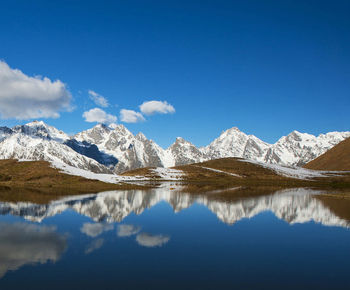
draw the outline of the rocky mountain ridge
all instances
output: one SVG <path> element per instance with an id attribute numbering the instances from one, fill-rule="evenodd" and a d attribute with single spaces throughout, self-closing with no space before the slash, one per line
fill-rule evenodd
<path id="1" fill-rule="evenodd" d="M 276 164 L 288 166 L 301 166 L 316 158 L 337 144 L 350 136 L 350 132 L 332 132 L 316 136 L 295 131 L 286 136 L 281 137 L 275 144 L 269 144 L 252 135 L 248 135 L 234 127 L 225 131 L 216 139 L 207 146 L 199 148 L 179 136 L 169 148 L 164 149 L 141 133 L 134 135 L 124 126 L 115 124 L 109 125 L 99 124 L 90 129 L 79 133 L 72 137 L 41 121 L 35 121 L 24 125 L 16 126 L 12 128 L 0 127 L 0 159 L 14 158 L 25 160 L 40 160 L 53 161 L 83 169 L 101 173 L 119 173 L 129 170 L 145 167 L 169 167 L 227 157 L 238 157 L 271 164 Z"/>

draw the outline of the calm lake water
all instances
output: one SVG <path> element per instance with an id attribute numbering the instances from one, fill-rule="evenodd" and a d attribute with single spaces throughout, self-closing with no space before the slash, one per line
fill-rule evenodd
<path id="1" fill-rule="evenodd" d="M 316 191 L 304 189 L 286 190 L 260 196 L 252 193 L 214 192 L 192 195 L 164 188 L 147 191 L 130 191 L 106 192 L 95 195 L 74 196 L 42 204 L 34 202 L 0 202 L 0 289 L 224 289 L 350 289 L 350 205 L 348 201 L 337 198 L 326 198 Z"/>

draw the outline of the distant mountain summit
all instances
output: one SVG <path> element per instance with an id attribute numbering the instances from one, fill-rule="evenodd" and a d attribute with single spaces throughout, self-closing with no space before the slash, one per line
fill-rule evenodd
<path id="1" fill-rule="evenodd" d="M 319 170 L 327 170 L 346 171 L 350 171 L 350 138 L 348 138 L 341 142 L 329 150 L 325 153 L 308 163 L 304 166 L 305 168 Z"/>
<path id="2" fill-rule="evenodd" d="M 4 127 L 0 128 L 0 136 L 3 136 L 0 140 L 0 159 L 7 159 L 32 160 L 43 160 L 51 162 L 55 162 L 58 166 L 63 167 L 67 165 L 86 170 L 92 171 L 98 173 L 108 173 L 112 172 L 100 163 L 77 152 L 65 144 L 63 143 L 70 138 L 64 132 L 60 131 L 53 127 L 48 125 L 43 122 L 34 121 L 25 125 L 16 126 L 11 129 Z"/>
<path id="3" fill-rule="evenodd" d="M 350 136 L 350 132 L 332 132 L 325 134 L 321 134 L 317 137 L 313 135 L 305 133 L 301 133 L 297 131 L 294 131 L 288 135 L 281 138 L 274 144 L 270 147 L 264 159 L 264 162 L 275 164 L 294 166 L 302 166 L 321 155 L 336 145 Z"/>
<path id="4" fill-rule="evenodd" d="M 67 165 L 99 173 L 119 173 L 129 170 L 145 167 L 170 167 L 220 158 L 231 157 L 238 157 L 267 163 L 291 166 L 301 166 L 316 158 L 350 136 L 350 132 L 333 132 L 316 136 L 295 131 L 286 136 L 281 137 L 275 144 L 269 144 L 252 135 L 247 135 L 236 127 L 223 131 L 221 135 L 207 146 L 199 148 L 180 137 L 167 149 L 162 148 L 152 140 L 149 139 L 141 132 L 134 136 L 124 125 L 118 124 L 105 125 L 99 124 L 90 129 L 81 132 L 72 137 L 61 131 L 40 121 L 35 121 L 27 124 L 16 126 L 12 128 L 0 127 L 0 159 L 46 160 L 62 166 Z"/>

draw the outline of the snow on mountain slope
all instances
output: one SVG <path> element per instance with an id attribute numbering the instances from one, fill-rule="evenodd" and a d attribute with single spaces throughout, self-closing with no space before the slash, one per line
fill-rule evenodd
<path id="1" fill-rule="evenodd" d="M 0 127 L 0 142 L 11 135 L 12 133 L 13 135 L 13 131 L 10 128 L 6 127 Z"/>
<path id="2" fill-rule="evenodd" d="M 17 126 L 11 129 L 4 127 L 0 127 L 0 158 L 17 158 L 22 159 L 55 161 L 82 169 L 90 169 L 99 172 L 104 172 L 108 171 L 107 167 L 118 173 L 144 167 L 169 167 L 200 162 L 213 159 L 228 157 L 238 157 L 261 162 L 290 166 L 300 166 L 317 157 L 343 140 L 350 136 L 350 132 L 333 132 L 316 136 L 295 131 L 281 138 L 274 144 L 269 144 L 252 135 L 247 135 L 235 127 L 225 131 L 216 139 L 206 147 L 199 148 L 180 137 L 166 150 L 162 148 L 153 141 L 148 139 L 140 132 L 135 136 L 126 128 L 122 125 L 112 124 L 108 126 L 101 124 L 97 125 L 90 129 L 79 133 L 72 137 L 41 121 L 35 121 L 25 125 Z"/>
<path id="3" fill-rule="evenodd" d="M 264 162 L 268 163 L 293 166 L 301 166 L 321 155 L 331 148 L 347 138 L 350 137 L 350 132 L 332 132 L 325 134 L 321 134 L 317 137 L 306 133 L 301 133 L 297 131 L 294 131 L 288 135 L 281 138 L 269 148 L 264 160 Z"/>
<path id="4" fill-rule="evenodd" d="M 147 139 L 141 132 L 135 136 L 122 125 L 113 125 L 111 128 L 100 124 L 89 130 L 77 134 L 73 137 L 79 141 L 87 141 L 97 145 L 97 146 L 101 151 L 111 155 L 118 159 L 118 163 L 116 165 L 114 170 L 118 173 L 129 170 L 144 167 L 154 167 L 173 166 L 172 156 L 171 156 L 163 149 L 153 141 Z"/>
<path id="5" fill-rule="evenodd" d="M 79 133 L 74 136 L 74 139 L 78 141 L 86 141 L 93 144 L 98 145 L 104 143 L 110 133 L 113 129 L 103 124 L 98 124 L 92 128 L 85 131 L 83 131 Z"/>
<path id="6" fill-rule="evenodd" d="M 31 136 L 20 133 L 15 133 L 1 142 L 0 143 L 0 155 L 1 159 L 37 160 L 43 160 L 51 162 L 56 161 L 82 169 L 89 170 L 93 172 L 104 173 L 108 173 L 109 171 L 106 167 L 92 159 L 86 157 L 76 152 L 67 146 L 61 143 L 46 139 Z"/>
<path id="7" fill-rule="evenodd" d="M 114 125 L 109 127 L 102 125 L 98 125 L 93 128 L 78 134 L 74 137 L 78 140 L 90 142 L 97 145 L 100 150 L 116 157 L 119 161 L 115 168 L 115 172 L 121 172 L 142 167 L 168 167 L 200 162 L 213 159 L 229 157 L 238 157 L 261 162 L 291 166 L 301 165 L 315 158 L 349 136 L 350 132 L 334 132 L 321 135 L 317 137 L 312 135 L 295 131 L 285 137 L 282 137 L 276 144 L 269 144 L 252 135 L 248 135 L 242 132 L 236 127 L 226 130 L 216 139 L 206 147 L 198 148 L 194 145 L 180 137 L 166 150 L 157 145 L 154 141 L 147 139 L 141 132 L 135 136 L 122 125 Z"/>
<path id="8" fill-rule="evenodd" d="M 196 146 L 180 137 L 179 136 L 176 140 L 166 151 L 169 156 L 172 156 L 172 161 L 171 166 L 176 166 L 200 162 L 207 160 L 206 154 L 196 147 Z"/>
<path id="9" fill-rule="evenodd" d="M 282 176 L 288 177 L 290 178 L 301 179 L 303 180 L 310 179 L 318 177 L 327 177 L 327 172 L 325 171 L 311 170 L 300 167 L 287 167 L 280 165 L 276 164 L 272 164 L 251 160 L 246 159 L 242 159 L 239 161 L 246 162 L 256 164 L 260 166 L 271 170 Z"/>
<path id="10" fill-rule="evenodd" d="M 266 153 L 270 145 L 270 144 L 264 142 L 256 137 L 252 135 L 248 135 L 240 131 L 237 127 L 234 127 L 225 131 L 216 139 L 206 147 L 202 149 L 206 154 L 208 159 L 213 159 L 229 157 L 238 157 L 250 159 L 255 160 L 263 160 Z"/>
<path id="11" fill-rule="evenodd" d="M 7 132 L 6 136 L 0 141 L 0 159 L 9 159 L 13 158 L 23 160 L 43 160 L 51 162 L 55 161 L 82 169 L 89 170 L 93 172 L 106 173 L 110 172 L 106 167 L 92 159 L 78 153 L 73 150 L 69 147 L 62 143 L 70 138 L 64 132 L 60 131 L 53 127 L 48 125 L 43 122 L 34 121 L 34 122 L 19 126 L 15 126 L 12 130 L 1 130 Z"/>
<path id="12" fill-rule="evenodd" d="M 249 138 L 246 134 L 240 131 L 236 126 L 232 128 L 227 130 L 221 133 L 221 135 L 206 147 L 204 148 L 204 152 L 212 159 L 222 158 L 229 157 L 242 157 L 243 155 L 245 146 Z"/>
<path id="13" fill-rule="evenodd" d="M 59 142 L 63 142 L 68 139 L 69 139 L 69 136 L 62 131 L 57 130 L 55 127 L 47 125 L 42 121 L 33 121 L 33 122 L 25 124 L 26 125 L 19 125 L 12 128 L 12 130 L 16 133 L 21 133 L 25 135 L 38 137 L 56 141 Z"/>

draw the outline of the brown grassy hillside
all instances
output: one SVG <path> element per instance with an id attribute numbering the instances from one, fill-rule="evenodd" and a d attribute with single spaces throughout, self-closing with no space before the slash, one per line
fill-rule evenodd
<path id="1" fill-rule="evenodd" d="M 88 179 L 82 177 L 70 175 L 62 173 L 57 169 L 50 167 L 49 163 L 45 161 L 18 162 L 17 160 L 10 159 L 12 160 L 0 160 L 0 194 L 7 192 L 17 193 L 19 194 L 25 192 L 40 192 L 55 195 L 69 195 L 85 193 L 92 193 L 110 190 L 125 189 L 144 188 L 136 185 L 124 184 L 115 184 L 105 183 L 100 181 Z"/>
<path id="2" fill-rule="evenodd" d="M 303 167 L 316 170 L 325 170 L 346 171 L 350 171 L 350 137 L 332 148 L 319 157 L 308 163 Z"/>
<path id="3" fill-rule="evenodd" d="M 199 163 L 174 167 L 176 169 L 184 171 L 185 175 L 182 182 L 187 183 L 188 189 L 193 188 L 193 191 L 208 191 L 217 188 L 225 188 L 235 186 L 259 186 L 279 188 L 308 186 L 345 187 L 350 187 L 350 174 L 346 174 L 341 176 L 332 176 L 321 178 L 316 178 L 312 180 L 303 180 L 285 177 L 278 174 L 274 171 L 252 163 L 242 162 L 237 158 L 223 158 Z M 126 172 L 123 175 L 133 176 L 138 175 L 143 175 L 155 180 L 160 178 L 148 168 L 143 168 Z M 223 171 L 221 172 L 213 171 L 211 169 Z"/>

